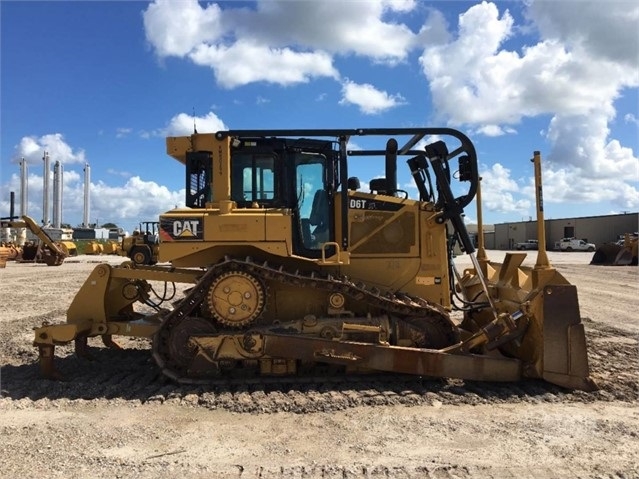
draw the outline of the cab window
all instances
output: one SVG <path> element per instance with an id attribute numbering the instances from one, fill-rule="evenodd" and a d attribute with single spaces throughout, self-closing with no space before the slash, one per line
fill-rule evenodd
<path id="1" fill-rule="evenodd" d="M 326 186 L 325 175 L 326 158 L 322 154 L 301 153 L 296 160 L 296 183 L 297 199 L 303 246 L 307 249 L 319 249 L 321 244 L 330 240 L 330 216 L 329 197 Z"/>
<path id="2" fill-rule="evenodd" d="M 231 194 L 232 200 L 236 201 L 239 205 L 244 205 L 256 202 L 259 204 L 267 202 L 272 202 L 277 196 L 276 158 L 270 154 L 243 154 L 239 155 L 234 155 L 232 165 L 232 179 Z"/>

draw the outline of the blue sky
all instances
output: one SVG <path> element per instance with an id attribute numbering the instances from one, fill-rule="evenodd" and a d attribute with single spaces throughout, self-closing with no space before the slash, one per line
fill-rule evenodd
<path id="1" fill-rule="evenodd" d="M 8 215 L 10 190 L 20 197 L 19 160 L 24 157 L 29 165 L 28 215 L 42 220 L 43 152 L 64 165 L 63 221 L 77 226 L 83 220 L 84 164 L 91 164 L 90 222 L 114 222 L 130 230 L 138 223 L 184 202 L 184 175 L 181 165 L 165 154 L 164 136 L 191 134 L 195 115 L 198 132 L 250 128 L 330 128 L 450 126 L 467 133 L 476 145 L 483 179 L 484 223 L 526 220 L 534 214 L 531 156 L 535 149 L 543 153 L 545 218 L 599 215 L 639 210 L 639 4 L 633 1 L 434 2 L 402 0 L 203 2 L 182 0 L 146 2 L 0 2 L 1 75 L 0 94 L 0 216 Z M 351 172 L 364 180 L 382 175 L 382 167 L 366 165 Z M 413 197 L 417 196 L 408 171 L 399 169 L 399 182 Z M 473 204 L 466 210 L 468 222 L 477 218 Z"/>

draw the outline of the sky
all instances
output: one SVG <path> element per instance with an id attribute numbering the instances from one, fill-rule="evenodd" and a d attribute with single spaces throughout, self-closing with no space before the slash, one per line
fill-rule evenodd
<path id="1" fill-rule="evenodd" d="M 77 226 L 83 221 L 85 164 L 90 165 L 90 223 L 112 222 L 131 231 L 139 221 L 154 220 L 163 212 L 185 203 L 183 165 L 166 155 L 165 136 L 191 135 L 195 122 L 199 133 L 231 129 L 453 127 L 468 135 L 476 147 L 482 183 L 483 221 L 489 224 L 535 219 L 534 179 L 531 159 L 535 149 L 542 153 L 545 218 L 549 219 L 639 212 L 639 4 L 635 1 L 526 1 L 492 2 L 389 0 L 266 1 L 198 2 L 194 0 L 34 2 L 0 1 L 0 216 L 8 216 L 10 191 L 16 192 L 16 212 L 20 212 L 20 159 L 28 164 L 28 215 L 41 222 L 43 215 L 43 154 L 64 165 L 62 222 Z M 383 169 L 364 164 L 348 172 L 365 180 L 383 175 Z M 417 199 L 418 193 L 407 169 L 399 167 L 399 185 Z M 466 222 L 474 222 L 476 213 L 474 202 L 466 208 Z"/>

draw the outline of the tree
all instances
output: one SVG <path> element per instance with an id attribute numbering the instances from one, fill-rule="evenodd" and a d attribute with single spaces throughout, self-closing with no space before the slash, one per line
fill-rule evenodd
<path id="1" fill-rule="evenodd" d="M 114 228 L 116 229 L 119 227 L 116 224 L 112 223 L 105 223 L 100 227 L 108 229 Z"/>

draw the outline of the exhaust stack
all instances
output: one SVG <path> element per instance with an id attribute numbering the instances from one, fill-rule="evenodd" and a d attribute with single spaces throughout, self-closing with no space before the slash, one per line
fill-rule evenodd
<path id="1" fill-rule="evenodd" d="M 53 224 L 54 228 L 60 228 L 62 221 L 61 217 L 62 211 L 63 183 L 63 167 L 59 160 L 54 163 L 53 184 Z"/>
<path id="2" fill-rule="evenodd" d="M 43 184 L 43 201 L 42 224 L 45 226 L 49 225 L 49 210 L 50 206 L 49 203 L 50 193 L 49 189 L 50 185 L 50 161 L 48 153 L 45 150 L 43 158 L 44 163 Z"/>
<path id="3" fill-rule="evenodd" d="M 398 144 L 396 139 L 392 138 L 387 141 L 385 153 L 385 174 L 387 185 L 387 192 L 391 192 L 395 195 L 397 188 L 397 162 Z"/>
<path id="4" fill-rule="evenodd" d="M 86 162 L 84 170 L 84 200 L 83 223 L 83 227 L 89 227 L 90 202 L 90 166 Z"/>
<path id="5" fill-rule="evenodd" d="M 20 180 L 21 178 L 20 187 L 20 217 L 28 215 L 28 166 L 26 161 L 23 157 L 20 162 Z"/>

